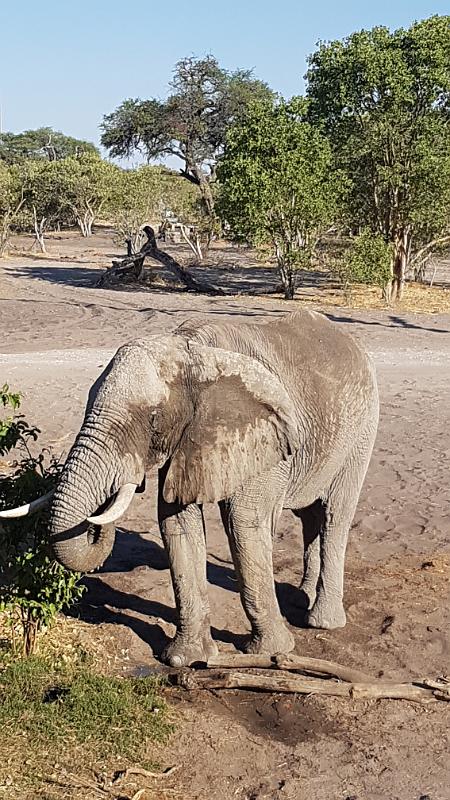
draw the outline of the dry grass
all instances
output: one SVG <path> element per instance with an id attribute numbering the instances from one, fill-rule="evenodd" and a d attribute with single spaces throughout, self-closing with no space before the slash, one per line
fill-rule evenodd
<path id="1" fill-rule="evenodd" d="M 382 299 L 380 288 L 361 285 L 355 285 L 348 291 L 332 289 L 325 289 L 306 295 L 300 295 L 296 301 L 305 304 L 312 304 L 324 307 L 342 307 L 372 310 L 385 310 L 401 312 L 436 314 L 441 313 L 450 313 L 450 290 L 437 287 L 430 287 L 416 283 L 406 284 L 403 300 L 390 306 Z"/>

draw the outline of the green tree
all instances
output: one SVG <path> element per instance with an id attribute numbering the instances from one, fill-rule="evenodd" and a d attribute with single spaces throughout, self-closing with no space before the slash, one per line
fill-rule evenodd
<path id="1" fill-rule="evenodd" d="M 0 160 L 9 164 L 20 163 L 29 159 L 41 159 L 49 161 L 56 161 L 71 156 L 76 156 L 82 153 L 98 153 L 97 148 L 91 143 L 68 136 L 49 127 L 44 127 L 34 130 L 28 130 L 18 134 L 10 133 L 0 133 Z"/>
<path id="2" fill-rule="evenodd" d="M 85 153 L 77 157 L 69 157 L 58 162 L 57 171 L 60 196 L 60 207 L 71 211 L 74 220 L 84 237 L 92 235 L 92 227 L 102 210 L 106 209 L 113 199 L 120 173 L 119 168 L 103 160 L 97 154 Z"/>
<path id="3" fill-rule="evenodd" d="M 20 170 L 17 166 L 9 167 L 0 161 L 0 258 L 4 255 L 12 232 L 19 219 L 25 203 L 24 189 L 22 176 Z"/>
<path id="4" fill-rule="evenodd" d="M 205 215 L 201 195 L 197 186 L 185 181 L 180 181 L 177 173 L 164 167 L 146 165 L 135 169 L 120 171 L 111 205 L 112 211 L 111 215 L 117 235 L 117 239 L 120 244 L 129 243 L 132 254 L 136 254 L 146 239 L 143 227 L 150 223 L 164 226 L 169 218 L 175 217 L 180 225 L 181 233 L 197 258 L 201 259 L 209 244 L 212 228 L 209 220 Z"/>
<path id="5" fill-rule="evenodd" d="M 374 235 L 380 235 L 391 248 L 390 278 L 385 287 L 386 299 L 401 299 L 408 267 L 433 252 L 434 248 L 450 239 L 449 221 L 450 211 L 450 17 L 435 16 L 394 32 L 382 27 L 356 33 L 343 40 L 324 44 L 310 57 L 307 77 L 311 119 L 322 123 L 332 142 L 337 163 L 347 177 L 346 214 L 348 225 L 355 232 L 368 226 Z"/>
<path id="6" fill-rule="evenodd" d="M 19 221 L 20 228 L 33 230 L 36 241 L 39 245 L 42 252 L 46 252 L 45 241 L 45 233 L 58 224 L 71 222 L 70 213 L 66 207 L 61 177 L 61 161 L 29 160 L 25 162 L 18 167 L 21 177 L 25 202 Z"/>
<path id="7" fill-rule="evenodd" d="M 221 186 L 220 208 L 223 219 L 236 239 L 246 241 L 255 246 L 269 246 L 275 255 L 286 298 L 294 297 L 297 268 L 309 268 L 316 245 L 323 231 L 334 219 L 337 208 L 338 177 L 334 171 L 330 146 L 322 134 L 305 120 L 306 105 L 302 98 L 294 98 L 289 102 L 253 104 L 245 118 L 230 129 L 224 155 L 219 165 L 218 176 Z"/>
<path id="8" fill-rule="evenodd" d="M 206 216 L 212 219 L 214 215 L 214 197 L 212 189 L 217 161 L 223 150 L 227 130 L 232 123 L 241 117 L 252 100 L 272 97 L 272 93 L 266 84 L 253 78 L 251 71 L 241 70 L 229 72 L 221 68 L 214 57 L 208 56 L 202 59 L 186 58 L 177 63 L 171 85 L 172 92 L 166 101 L 127 99 L 112 113 L 104 117 L 102 143 L 113 157 L 128 157 L 139 150 L 149 161 L 167 156 L 174 156 L 181 160 L 182 166 L 179 175 L 199 188 Z"/>
<path id="9" fill-rule="evenodd" d="M 366 228 L 355 238 L 340 260 L 339 273 L 345 284 L 354 283 L 359 283 L 371 285 L 377 285 L 384 289 L 390 277 L 391 271 L 391 247 L 380 234 L 374 234 Z"/>
<path id="10" fill-rule="evenodd" d="M 111 202 L 112 208 L 112 219 L 119 243 L 124 244 L 129 242 L 133 254 L 137 253 L 145 240 L 145 235 L 142 230 L 144 225 L 149 224 L 156 219 L 160 220 L 162 216 L 164 189 L 165 184 L 164 177 L 166 171 L 164 168 L 146 165 L 132 170 L 123 170 L 118 173 L 114 196 Z"/>

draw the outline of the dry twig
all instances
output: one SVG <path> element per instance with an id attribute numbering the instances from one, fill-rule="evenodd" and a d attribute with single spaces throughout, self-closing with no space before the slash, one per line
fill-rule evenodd
<path id="1" fill-rule="evenodd" d="M 208 660 L 207 668 L 255 668 L 266 669 L 275 668 L 290 671 L 300 671 L 313 674 L 330 675 L 344 681 L 355 683 L 374 681 L 372 677 L 359 670 L 325 660 L 286 654 L 278 654 L 272 657 L 268 656 L 227 653 L 222 653 Z"/>
<path id="2" fill-rule="evenodd" d="M 117 772 L 114 776 L 112 783 L 115 784 L 126 779 L 130 776 L 137 775 L 147 778 L 167 778 L 180 768 L 180 765 L 175 765 L 162 772 L 154 772 L 138 767 L 129 767 L 124 770 Z"/>

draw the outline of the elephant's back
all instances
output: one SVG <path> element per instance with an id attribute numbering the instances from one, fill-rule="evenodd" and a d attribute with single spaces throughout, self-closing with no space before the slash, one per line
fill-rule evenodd
<path id="1" fill-rule="evenodd" d="M 314 442 L 313 451 L 329 452 L 331 448 L 347 448 L 363 429 L 378 424 L 378 395 L 374 365 L 368 355 L 350 334 L 318 312 L 307 310 L 299 310 L 266 322 L 257 323 L 203 322 L 184 323 L 179 329 L 179 333 L 207 345 L 237 352 L 257 359 L 277 376 L 297 409 L 300 423 L 305 428 L 304 436 Z"/>
<path id="2" fill-rule="evenodd" d="M 268 325 L 267 333 L 276 357 L 279 352 L 288 391 L 298 398 L 303 408 L 314 408 L 323 420 L 339 419 L 343 426 L 346 422 L 353 430 L 360 420 L 363 425 L 365 419 L 378 414 L 378 395 L 375 368 L 369 355 L 359 344 L 352 335 L 318 312 L 302 310 L 286 316 L 274 323 L 272 334 Z"/>
<path id="3" fill-rule="evenodd" d="M 177 329 L 176 333 L 210 346 L 241 353 L 259 360 L 278 377 L 293 398 L 306 391 L 316 396 L 325 391 L 329 400 L 334 402 L 337 397 L 352 391 L 367 398 L 376 393 L 375 371 L 369 356 L 349 333 L 320 313 L 305 308 L 267 321 L 255 322 L 211 322 L 189 320 Z"/>

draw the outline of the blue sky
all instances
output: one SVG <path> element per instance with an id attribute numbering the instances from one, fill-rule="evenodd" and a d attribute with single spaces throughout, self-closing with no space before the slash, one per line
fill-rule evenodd
<path id="1" fill-rule="evenodd" d="M 448 0 L 378 0 L 372 4 L 363 1 L 299 0 L 229 0 L 219 3 L 212 0 L 157 0 L 133 0 L 127 3 L 114 0 L 39 0 L 0 0 L 0 101 L 3 112 L 3 129 L 15 131 L 47 125 L 71 135 L 98 142 L 101 117 L 111 111 L 126 97 L 165 97 L 174 63 L 183 56 L 213 53 L 227 69 L 253 68 L 256 75 L 287 97 L 301 92 L 308 54 L 314 50 L 317 41 L 340 38 L 355 30 L 382 24 L 392 28 L 409 25 L 413 20 L 450 12 Z"/>

